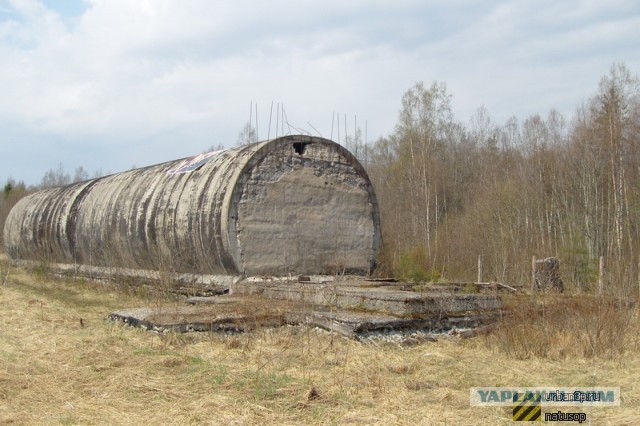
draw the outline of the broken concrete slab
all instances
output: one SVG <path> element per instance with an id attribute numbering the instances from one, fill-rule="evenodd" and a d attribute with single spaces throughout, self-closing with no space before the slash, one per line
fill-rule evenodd
<path id="1" fill-rule="evenodd" d="M 437 292 L 424 291 L 420 292 L 403 290 L 404 283 L 390 285 L 372 286 L 370 282 L 346 280 L 329 284 L 301 283 L 275 283 L 267 282 L 257 283 L 241 281 L 233 285 L 231 293 L 235 294 L 259 296 L 270 299 L 288 300 L 315 305 L 334 306 L 341 309 L 365 311 L 386 312 L 400 317 L 433 314 L 490 310 L 499 309 L 502 305 L 501 299 L 493 294 L 482 294 L 472 293 L 468 294 L 447 292 L 441 290 Z"/>
<path id="2" fill-rule="evenodd" d="M 210 307 L 178 306 L 167 308 L 140 308 L 118 311 L 111 314 L 109 319 L 122 321 L 130 325 L 161 332 L 172 330 L 181 332 L 199 331 L 240 332 L 256 329 L 258 327 L 274 327 L 286 324 L 293 325 L 310 325 L 333 331 L 348 337 L 357 338 L 365 334 L 380 333 L 402 330 L 424 330 L 436 333 L 441 333 L 459 329 L 466 330 L 481 326 L 496 320 L 493 315 L 473 315 L 457 317 L 401 318 L 378 313 L 345 311 L 302 310 L 299 306 L 287 311 L 275 311 L 256 315 L 245 312 L 220 312 Z"/>
<path id="3" fill-rule="evenodd" d="M 240 332 L 263 326 L 297 325 L 306 324 L 334 331 L 343 335 L 356 338 L 373 333 L 384 333 L 401 330 L 415 330 L 439 333 L 455 330 L 467 330 L 490 325 L 499 317 L 502 301 L 496 292 L 464 294 L 460 292 L 426 291 L 417 292 L 402 290 L 411 284 L 382 282 L 374 284 L 370 281 L 350 279 L 336 280 L 332 282 L 314 277 L 313 281 L 292 279 L 264 280 L 245 280 L 232 286 L 229 295 L 206 297 L 191 297 L 185 300 L 190 306 L 143 308 L 113 312 L 109 318 L 153 330 L 204 331 Z"/>
<path id="4" fill-rule="evenodd" d="M 167 331 L 172 330 L 181 332 L 196 331 L 208 331 L 239 332 L 251 330 L 263 326 L 279 326 L 285 324 L 283 312 L 276 309 L 269 312 L 244 313 L 238 309 L 237 302 L 232 302 L 213 306 L 194 306 L 150 307 L 136 308 L 117 311 L 110 314 L 109 319 L 118 320 L 130 325 L 156 331 Z"/>

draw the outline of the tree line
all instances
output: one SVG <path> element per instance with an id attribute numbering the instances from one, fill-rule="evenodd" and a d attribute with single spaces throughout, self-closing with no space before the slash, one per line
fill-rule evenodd
<path id="1" fill-rule="evenodd" d="M 609 288 L 628 291 L 640 289 L 640 92 L 637 79 L 624 64 L 618 63 L 603 76 L 596 91 L 567 119 L 553 108 L 545 117 L 535 114 L 522 120 L 512 116 L 503 124 L 495 123 L 485 108 L 479 108 L 467 124 L 456 121 L 452 109 L 452 96 L 443 82 L 417 83 L 403 94 L 396 126 L 391 134 L 372 143 L 364 144 L 360 128 L 343 143 L 365 166 L 373 182 L 380 206 L 383 243 L 379 258 L 378 273 L 417 281 L 440 279 L 471 280 L 475 278 L 478 255 L 482 258 L 484 279 L 519 285 L 529 281 L 531 257 L 555 256 L 561 259 L 563 279 L 571 287 L 582 290 L 595 286 L 599 257 L 605 256 Z M 32 189 L 11 179 L 5 185 L 0 201 L 0 225 L 14 202 Z M 39 187 L 57 186 L 88 178 L 88 173 L 79 167 L 72 178 L 60 167 L 45 174 Z M 239 134 L 238 143 L 256 140 L 250 125 Z"/>
<path id="2" fill-rule="evenodd" d="M 429 86 L 419 82 L 402 96 L 402 106 L 394 132 L 367 147 L 354 138 L 347 143 L 366 166 L 374 183 L 381 211 L 383 241 L 380 272 L 417 280 L 447 278 L 472 280 L 475 276 L 478 256 L 482 259 L 486 279 L 519 284 L 529 282 L 531 257 L 557 256 L 561 260 L 564 281 L 575 288 L 587 289 L 597 282 L 599 256 L 605 256 L 608 283 L 612 288 L 638 291 L 640 284 L 640 95 L 637 78 L 622 64 L 615 64 L 600 81 L 597 92 L 578 108 L 570 121 L 553 109 L 546 117 L 535 114 L 520 122 L 514 116 L 501 125 L 495 123 L 483 107 L 478 110 L 467 125 L 456 122 L 452 112 L 452 98 L 443 82 L 435 82 Z"/>

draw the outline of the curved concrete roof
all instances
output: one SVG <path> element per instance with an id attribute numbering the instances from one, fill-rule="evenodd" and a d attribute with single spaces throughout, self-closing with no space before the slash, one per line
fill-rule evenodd
<path id="1" fill-rule="evenodd" d="M 57 263 L 209 274 L 281 275 L 291 273 L 309 274 L 346 272 L 367 273 L 372 269 L 380 242 L 379 211 L 373 187 L 362 165 L 343 147 L 326 139 L 307 136 L 287 136 L 279 138 L 128 171 L 59 188 L 46 189 L 24 197 L 10 212 L 4 229 L 6 251 L 12 258 Z"/>

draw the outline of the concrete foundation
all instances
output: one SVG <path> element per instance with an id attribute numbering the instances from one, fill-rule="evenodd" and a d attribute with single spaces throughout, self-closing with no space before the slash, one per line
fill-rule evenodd
<path id="1" fill-rule="evenodd" d="M 213 297 L 190 297 L 185 301 L 190 305 L 165 308 L 142 308 L 115 312 L 110 315 L 112 319 L 158 331 L 168 330 L 191 331 L 217 331 L 238 332 L 262 326 L 277 326 L 285 324 L 309 324 L 357 338 L 368 333 L 382 333 L 401 330 L 418 330 L 431 333 L 437 333 L 472 329 L 492 324 L 499 317 L 502 301 L 496 290 L 480 290 L 476 293 L 447 292 L 440 286 L 421 286 L 419 291 L 410 291 L 411 283 L 372 282 L 360 279 L 333 280 L 329 277 L 316 277 L 314 281 L 303 281 L 287 279 L 260 280 L 253 279 L 243 280 L 233 284 L 228 295 Z"/>

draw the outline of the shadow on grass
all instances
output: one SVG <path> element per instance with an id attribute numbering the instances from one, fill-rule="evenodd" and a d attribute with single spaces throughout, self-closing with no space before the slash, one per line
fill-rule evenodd
<path id="1" fill-rule="evenodd" d="M 27 292 L 39 297 L 58 301 L 69 307 L 79 307 L 83 308 L 90 307 L 102 307 L 110 309 L 117 308 L 119 303 L 111 297 L 101 297 L 101 294 L 92 289 L 85 288 L 86 284 L 80 283 L 70 283 L 52 280 L 32 283 L 19 279 L 14 279 L 9 282 L 11 287 L 23 292 Z"/>

